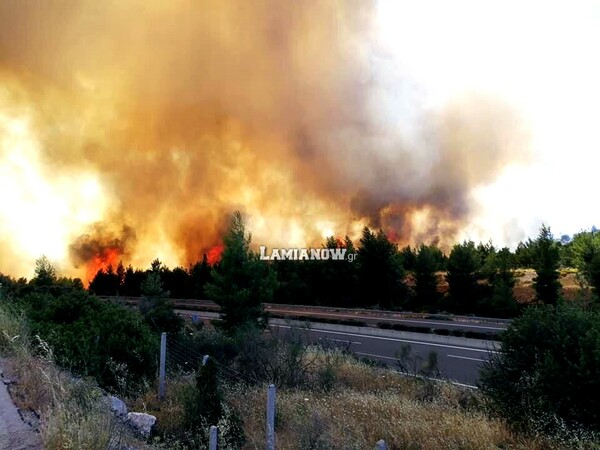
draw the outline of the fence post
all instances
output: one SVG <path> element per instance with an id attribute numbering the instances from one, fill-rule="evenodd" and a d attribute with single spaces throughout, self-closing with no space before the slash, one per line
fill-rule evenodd
<path id="1" fill-rule="evenodd" d="M 382 439 L 378 441 L 377 440 L 376 446 L 376 450 L 387 450 L 387 446 L 386 442 Z"/>
<path id="2" fill-rule="evenodd" d="M 276 439 L 275 432 L 275 410 L 276 390 L 275 385 L 272 384 L 268 386 L 267 401 L 267 412 L 266 416 L 267 420 L 266 429 L 266 446 L 267 450 L 275 450 L 275 443 Z"/>
<path id="3" fill-rule="evenodd" d="M 165 382 L 166 372 L 165 368 L 166 362 L 166 332 L 162 332 L 161 335 L 160 359 L 159 372 L 159 391 L 158 396 L 161 401 L 165 395 Z"/>
<path id="4" fill-rule="evenodd" d="M 209 442 L 209 450 L 217 450 L 217 448 L 218 430 L 216 426 L 212 426 L 210 427 Z"/>

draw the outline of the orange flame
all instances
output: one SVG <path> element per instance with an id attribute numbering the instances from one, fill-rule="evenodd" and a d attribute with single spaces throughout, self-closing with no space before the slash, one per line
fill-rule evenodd
<path id="1" fill-rule="evenodd" d="M 96 275 L 100 270 L 106 271 L 110 265 L 114 269 L 116 269 L 120 256 L 120 252 L 117 248 L 109 247 L 102 250 L 102 253 L 96 255 L 88 262 L 86 276 L 86 283 L 89 283 Z"/>
<path id="2" fill-rule="evenodd" d="M 224 249 L 224 245 L 222 244 L 218 244 L 210 249 L 207 254 L 207 260 L 209 264 L 209 265 L 213 266 L 219 262 L 220 262 L 222 254 Z"/>

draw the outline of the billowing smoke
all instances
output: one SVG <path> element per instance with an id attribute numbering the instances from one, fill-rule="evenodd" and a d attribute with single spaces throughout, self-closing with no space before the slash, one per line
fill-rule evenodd
<path id="1" fill-rule="evenodd" d="M 430 240 L 450 242 L 470 217 L 469 196 L 473 188 L 491 181 L 506 164 L 519 158 L 523 151 L 518 119 L 509 108 L 496 100 L 474 97 L 457 100 L 440 111 L 419 111 L 418 132 L 409 138 L 401 120 L 391 122 L 381 100 L 389 89 L 408 89 L 383 83 L 376 57 L 375 2 L 360 0 L 260 0 L 249 2 L 230 0 L 117 1 L 8 0 L 0 3 L 0 163 L 13 165 L 10 173 L 0 173 L 0 181 L 19 193 L 47 187 L 61 199 L 60 219 L 45 225 L 61 228 L 59 247 L 53 248 L 55 259 L 64 258 L 64 268 L 85 266 L 108 248 L 117 248 L 125 261 L 146 266 L 156 256 L 171 264 L 188 264 L 219 244 L 230 211 L 241 208 L 247 215 L 256 245 L 306 245 L 321 242 L 327 234 L 356 236 L 364 224 L 382 228 L 401 243 Z M 0 253 L 11 254 L 28 239 L 17 236 L 20 228 L 8 209 L 0 209 L 0 229 L 16 237 L 0 243 Z M 12 260 L 0 258 L 0 270 L 23 270 Z M 31 142 L 29 155 L 20 151 L 23 142 Z M 13 162 L 16 154 L 25 155 L 22 165 Z M 2 127 L 2 118 L 20 125 Z M 40 223 L 38 233 L 51 233 Z M 42 180 L 44 186 L 37 186 L 30 177 Z M 17 220 L 32 220 L 27 214 Z"/>
<path id="2" fill-rule="evenodd" d="M 76 269 L 82 266 L 87 270 L 86 275 L 86 279 L 91 279 L 100 270 L 107 270 L 111 267 L 116 270 L 120 261 L 129 258 L 129 248 L 133 246 L 136 238 L 134 229 L 124 225 L 119 234 L 113 234 L 110 230 L 106 230 L 102 224 L 97 223 L 93 228 L 93 232 L 84 234 L 75 239 L 69 246 L 69 256 Z"/>

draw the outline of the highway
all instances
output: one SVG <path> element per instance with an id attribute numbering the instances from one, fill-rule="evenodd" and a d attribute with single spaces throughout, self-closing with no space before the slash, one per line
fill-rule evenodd
<path id="1" fill-rule="evenodd" d="M 506 325 L 502 323 L 490 322 L 481 323 L 446 320 L 440 320 L 420 318 L 406 318 L 401 315 L 387 312 L 385 315 L 375 315 L 363 312 L 359 313 L 335 312 L 301 310 L 282 307 L 275 307 L 271 306 L 265 309 L 271 313 L 276 313 L 284 315 L 292 315 L 296 314 L 309 317 L 328 318 L 362 321 L 370 325 L 376 325 L 381 322 L 426 328 L 442 329 L 451 331 L 455 330 L 498 333 L 506 329 Z"/>
<path id="2" fill-rule="evenodd" d="M 347 308 L 315 306 L 268 304 L 264 305 L 266 312 L 277 317 L 283 317 L 296 318 L 300 320 L 321 319 L 337 321 L 355 321 L 376 327 L 381 323 L 385 323 L 391 326 L 401 326 L 407 328 L 417 328 L 444 330 L 450 333 L 461 332 L 466 333 L 470 332 L 494 335 L 506 329 L 511 320 L 465 316 L 403 312 L 380 310 L 356 309 Z M 214 302 L 207 300 L 179 299 L 172 299 L 176 309 L 192 311 L 218 312 L 219 308 Z M 126 304 L 135 305 L 140 301 L 138 297 L 120 297 Z M 110 301 L 117 299 L 117 297 L 100 297 Z"/>
<path id="3" fill-rule="evenodd" d="M 270 322 L 271 329 L 281 334 L 291 329 L 288 321 L 296 319 L 301 327 L 310 322 L 310 331 L 304 331 L 306 342 L 335 343 L 349 349 L 358 356 L 376 360 L 397 369 L 398 356 L 404 346 L 408 345 L 416 362 L 411 371 L 418 371 L 420 364 L 426 362 L 431 351 L 436 353 L 440 377 L 461 384 L 472 386 L 477 384 L 479 368 L 489 359 L 496 345 L 496 335 L 507 328 L 510 320 L 488 318 L 375 310 L 293 305 L 265 304 L 265 311 L 272 315 Z M 187 317 L 196 316 L 205 320 L 213 320 L 219 317 L 219 307 L 213 302 L 205 300 L 173 299 L 176 313 Z M 137 305 L 138 297 L 102 297 L 109 301 L 120 300 L 131 306 Z M 382 323 L 387 324 L 387 328 L 380 327 Z M 482 342 L 479 338 L 489 339 Z M 362 324 L 366 326 L 351 326 Z"/>
<path id="4" fill-rule="evenodd" d="M 494 351 L 497 343 L 489 341 L 412 333 L 408 333 L 389 330 L 380 330 L 368 327 L 357 327 L 319 323 L 311 323 L 308 328 L 294 326 L 282 319 L 270 319 L 270 328 L 279 335 L 284 335 L 294 328 L 308 343 L 321 343 L 340 346 L 348 349 L 358 356 L 377 360 L 391 367 L 397 368 L 398 355 L 404 346 L 409 345 L 418 370 L 421 363 L 427 361 L 429 353 L 436 352 L 438 361 L 439 377 L 464 385 L 475 386 L 477 382 L 479 369 Z M 219 317 L 217 313 L 177 310 L 178 314 L 214 320 Z M 410 370 L 415 370 L 414 365 Z"/>
<path id="5" fill-rule="evenodd" d="M 422 364 L 428 360 L 429 353 L 433 352 L 437 353 L 439 374 L 442 378 L 462 384 L 473 386 L 477 383 L 479 369 L 483 362 L 489 358 L 490 351 L 465 345 L 454 345 L 426 342 L 416 339 L 406 339 L 398 337 L 376 336 L 369 336 L 361 333 L 333 331 L 320 328 L 320 324 L 315 324 L 307 333 L 309 342 L 328 342 L 342 345 L 358 356 L 376 360 L 393 367 L 397 368 L 398 356 L 403 346 L 409 345 L 416 364 L 411 364 L 410 370 L 418 371 Z M 272 329 L 284 330 L 292 327 L 285 325 L 271 325 Z"/>

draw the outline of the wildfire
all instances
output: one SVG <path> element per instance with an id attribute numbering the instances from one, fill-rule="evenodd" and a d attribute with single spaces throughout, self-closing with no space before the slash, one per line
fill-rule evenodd
<path id="1" fill-rule="evenodd" d="M 122 259 L 141 268 L 157 257 L 169 266 L 194 264 L 205 252 L 211 265 L 220 262 L 227 215 L 239 208 L 247 217 L 253 245 L 301 247 L 322 245 L 327 236 L 347 235 L 356 243 L 363 227 L 396 231 L 393 241 L 412 242 L 439 240 L 452 241 L 474 213 L 471 192 L 489 183 L 509 163 L 519 162 L 527 151 L 519 145 L 519 119 L 496 96 L 443 102 L 429 115 L 430 103 L 415 101 L 414 112 L 404 117 L 404 90 L 390 87 L 406 85 L 404 75 L 396 80 L 395 64 L 382 57 L 378 42 L 376 2 L 349 2 L 342 0 L 283 2 L 241 2 L 234 0 L 200 0 L 196 2 L 162 2 L 157 1 L 101 2 L 74 0 L 70 2 L 0 2 L 0 191 L 9 193 L 0 205 L 0 271 L 27 276 L 39 254 L 48 254 L 66 273 L 90 280 L 97 272 Z M 162 36 L 159 45 L 149 45 L 152 36 Z M 411 95 L 408 82 L 406 102 L 421 95 Z M 412 134 L 423 129 L 423 139 Z M 128 20 L 141 14 L 144 20 Z"/>
<path id="2" fill-rule="evenodd" d="M 213 266 L 218 263 L 221 259 L 221 258 L 224 248 L 223 244 L 218 244 L 210 249 L 207 254 L 207 260 L 209 264 L 209 265 Z"/>
<path id="3" fill-rule="evenodd" d="M 100 270 L 106 271 L 109 267 L 116 268 L 120 258 L 121 254 L 117 248 L 107 248 L 103 249 L 102 253 L 95 255 L 89 262 L 86 269 L 86 278 L 85 282 L 86 284 L 90 282 Z"/>

